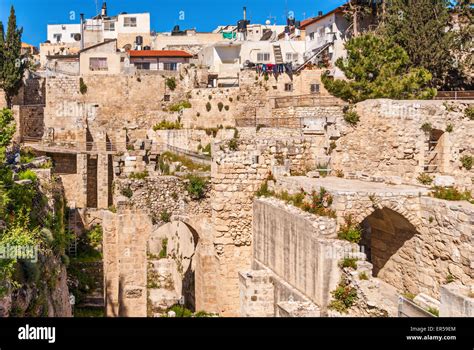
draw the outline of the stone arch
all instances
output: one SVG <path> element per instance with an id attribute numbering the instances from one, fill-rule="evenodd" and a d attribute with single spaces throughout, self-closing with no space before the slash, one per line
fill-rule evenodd
<path id="1" fill-rule="evenodd" d="M 374 210 L 362 220 L 360 225 L 362 229 L 362 238 L 359 244 L 363 247 L 367 256 L 367 260 L 373 264 L 373 276 L 381 279 L 401 290 L 407 290 L 407 287 L 416 276 L 416 261 L 418 252 L 416 248 L 417 238 L 420 233 L 412 222 L 404 215 L 398 211 L 386 207 L 382 207 Z"/>

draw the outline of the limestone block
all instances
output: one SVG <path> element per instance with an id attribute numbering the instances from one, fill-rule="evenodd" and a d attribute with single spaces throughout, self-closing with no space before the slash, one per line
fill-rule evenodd
<path id="1" fill-rule="evenodd" d="M 436 176 L 433 182 L 434 187 L 435 186 L 446 187 L 451 187 L 455 185 L 455 181 L 454 177 L 450 176 L 443 176 L 440 175 Z"/>

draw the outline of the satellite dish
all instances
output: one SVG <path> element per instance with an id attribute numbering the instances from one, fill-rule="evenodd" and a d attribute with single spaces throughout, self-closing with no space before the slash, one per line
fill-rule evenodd
<path id="1" fill-rule="evenodd" d="M 270 19 L 266 20 L 265 24 L 268 26 L 271 25 L 271 21 L 269 20 Z"/>
<path id="2" fill-rule="evenodd" d="M 75 35 L 74 33 L 74 40 L 76 41 L 80 41 L 81 39 L 81 35 L 80 33 L 76 33 Z"/>

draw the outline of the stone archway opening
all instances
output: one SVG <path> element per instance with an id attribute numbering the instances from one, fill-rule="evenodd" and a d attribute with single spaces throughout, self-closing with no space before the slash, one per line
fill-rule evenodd
<path id="1" fill-rule="evenodd" d="M 171 306 L 179 304 L 184 306 L 192 311 L 196 311 L 195 275 L 196 265 L 195 256 L 199 238 L 197 232 L 190 226 L 180 221 L 174 221 L 161 226 L 152 233 L 148 241 L 147 250 L 147 259 L 148 263 L 147 270 L 148 307 L 150 316 L 165 312 Z"/>
<path id="2" fill-rule="evenodd" d="M 412 267 L 416 266 L 416 260 L 415 238 L 418 233 L 415 227 L 402 215 L 393 210 L 386 208 L 375 210 L 372 214 L 365 218 L 361 224 L 362 232 L 362 238 L 360 244 L 367 256 L 367 260 L 373 264 L 373 276 L 381 279 L 400 289 L 405 289 L 409 283 L 409 279 L 414 279 L 413 271 Z"/>

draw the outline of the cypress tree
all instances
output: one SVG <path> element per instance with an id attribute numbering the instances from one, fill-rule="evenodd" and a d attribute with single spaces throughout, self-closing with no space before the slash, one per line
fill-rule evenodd
<path id="1" fill-rule="evenodd" d="M 393 0 L 386 4 L 388 8 L 384 29 L 386 35 L 402 47 L 403 47 L 408 54 L 413 65 L 419 67 L 427 69 L 433 75 L 432 86 L 438 88 L 443 87 L 447 80 L 449 72 L 455 64 L 451 54 L 454 46 L 454 33 L 449 30 L 450 24 L 450 16 L 448 10 L 450 4 L 448 0 Z"/>
<path id="2" fill-rule="evenodd" d="M 21 39 L 23 28 L 19 29 L 17 28 L 15 11 L 12 5 L 11 8 L 6 36 L 4 40 L 0 39 L 4 42 L 2 46 L 3 58 L 2 73 L 0 79 L 0 87 L 4 90 L 8 107 L 11 107 L 13 98 L 18 92 L 21 86 L 25 67 L 21 53 Z"/>

